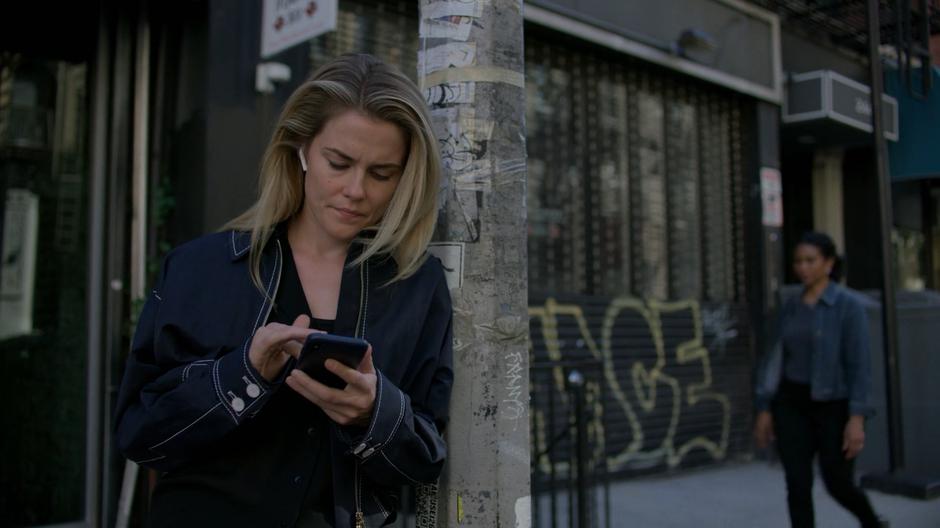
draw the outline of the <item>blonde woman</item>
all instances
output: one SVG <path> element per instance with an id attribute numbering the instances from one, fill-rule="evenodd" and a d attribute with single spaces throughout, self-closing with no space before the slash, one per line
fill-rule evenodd
<path id="1" fill-rule="evenodd" d="M 412 82 L 391 67 L 368 55 L 349 55 L 323 66 L 290 96 L 263 159 L 258 202 L 221 232 L 189 242 L 168 254 L 156 286 L 141 315 L 120 393 L 116 417 L 119 446 L 130 459 L 163 472 L 153 492 L 149 526 L 379 526 L 394 519 L 400 486 L 436 480 L 447 454 L 441 432 L 446 423 L 452 379 L 451 302 L 440 261 L 425 254 L 436 221 L 440 163 L 422 96 Z M 329 360 L 326 367 L 347 383 L 345 389 L 333 389 L 293 368 L 306 336 L 317 331 L 363 338 L 372 345 L 357 369 Z"/>

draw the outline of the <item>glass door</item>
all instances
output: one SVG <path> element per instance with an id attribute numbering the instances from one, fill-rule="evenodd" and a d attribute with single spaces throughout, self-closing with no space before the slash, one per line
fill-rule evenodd
<path id="1" fill-rule="evenodd" d="M 52 6 L 18 1 L 5 6 L 0 22 L 0 375 L 0 402 L 0 526 L 79 526 L 97 523 L 101 476 L 100 443 L 101 408 L 93 405 L 102 389 L 100 384 L 91 383 L 101 351 L 88 343 L 98 317 L 91 301 L 92 249 L 91 215 L 96 208 L 92 183 L 100 171 L 93 170 L 96 121 L 93 111 L 100 59 L 96 57 L 100 15 L 98 3 Z"/>
<path id="2" fill-rule="evenodd" d="M 88 67 L 87 62 L 41 58 L 13 51 L 0 51 L 0 207 L 2 262 L 0 269 L 0 368 L 4 381 L 0 385 L 0 431 L 0 526 L 26 526 L 63 523 L 82 519 L 85 505 L 87 332 L 86 328 L 88 239 Z"/>

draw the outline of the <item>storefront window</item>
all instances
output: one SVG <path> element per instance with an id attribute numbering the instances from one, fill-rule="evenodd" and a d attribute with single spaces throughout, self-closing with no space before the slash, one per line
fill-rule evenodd
<path id="1" fill-rule="evenodd" d="M 897 228 L 892 231 L 892 242 L 894 247 L 896 280 L 900 289 L 911 291 L 919 291 L 925 288 L 926 271 L 922 266 L 925 249 L 925 237 L 923 232 L 916 230 L 901 228 Z"/>
<path id="2" fill-rule="evenodd" d="M 692 299 L 734 303 L 744 299 L 743 191 L 744 105 L 740 99 L 640 65 L 590 51 L 583 51 L 542 35 L 533 27 L 526 39 L 527 150 L 529 290 L 533 295 L 626 295 L 656 300 Z"/>
<path id="3" fill-rule="evenodd" d="M 86 394 L 87 148 L 86 64 L 34 59 L 0 50 L 0 203 L 2 263 L 0 270 L 0 370 L 3 374 L 0 399 L 6 403 L 0 413 L 0 526 L 23 526 L 53 524 L 79 520 L 83 514 L 85 478 Z"/>

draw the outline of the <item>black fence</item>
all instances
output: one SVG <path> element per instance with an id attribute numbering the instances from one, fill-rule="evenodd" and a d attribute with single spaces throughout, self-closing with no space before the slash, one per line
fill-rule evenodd
<path id="1" fill-rule="evenodd" d="M 532 453 L 533 527 L 610 528 L 610 489 L 602 437 L 597 429 L 597 424 L 602 422 L 603 407 L 598 404 L 603 400 L 602 363 L 596 360 L 533 363 L 530 368 L 530 379 L 532 399 L 532 428 L 535 448 Z M 549 388 L 560 384 L 566 388 L 561 394 Z"/>

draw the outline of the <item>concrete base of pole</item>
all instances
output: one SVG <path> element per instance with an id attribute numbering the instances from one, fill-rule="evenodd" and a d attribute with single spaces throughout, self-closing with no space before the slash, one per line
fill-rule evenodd
<path id="1" fill-rule="evenodd" d="M 861 487 L 871 489 L 885 493 L 923 500 L 930 500 L 940 497 L 940 476 L 927 476 L 905 471 L 896 471 L 898 472 L 872 473 L 863 475 L 861 479 Z"/>

